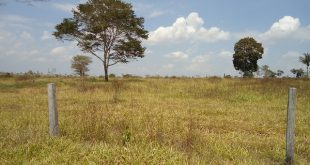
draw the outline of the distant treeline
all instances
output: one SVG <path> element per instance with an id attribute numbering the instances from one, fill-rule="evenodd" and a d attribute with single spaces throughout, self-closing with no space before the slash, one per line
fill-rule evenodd
<path id="1" fill-rule="evenodd" d="M 74 74 L 58 74 L 50 73 L 34 72 L 30 70 L 31 71 L 25 72 L 21 72 L 17 73 L 11 72 L 0 72 L 0 78 L 7 78 L 14 77 L 18 79 L 19 80 L 27 80 L 35 78 L 44 77 L 64 77 L 68 78 L 72 77 L 72 78 L 76 77 L 80 77 L 78 75 Z M 193 78 L 242 78 L 239 76 L 224 75 L 222 76 L 211 76 L 207 75 L 203 76 L 198 75 L 194 76 L 187 76 L 165 75 L 150 75 L 140 76 L 132 74 L 125 74 L 119 75 L 113 74 L 109 74 L 109 78 L 151 78 L 155 79 L 164 78 L 176 79 Z M 103 79 L 104 77 L 103 75 L 97 76 L 91 76 L 87 75 L 86 77 L 94 79 L 95 78 Z M 295 78 L 293 77 L 284 76 L 282 77 L 255 77 L 258 78 Z"/>

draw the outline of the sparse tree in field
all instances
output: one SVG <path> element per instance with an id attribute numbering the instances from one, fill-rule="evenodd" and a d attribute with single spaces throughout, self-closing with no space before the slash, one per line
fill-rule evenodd
<path id="1" fill-rule="evenodd" d="M 276 76 L 277 75 L 279 77 L 281 77 L 284 73 L 285 72 L 281 70 L 277 70 Z"/>
<path id="2" fill-rule="evenodd" d="M 261 43 L 256 42 L 256 40 L 250 37 L 246 37 L 246 38 L 241 39 L 235 44 L 234 49 L 235 53 L 233 55 L 233 63 L 236 70 L 241 70 L 239 71 L 243 72 L 243 77 L 252 77 L 254 71 L 255 73 L 258 69 L 257 61 L 262 58 L 262 54 L 264 53 L 264 48 L 263 48 Z"/>
<path id="3" fill-rule="evenodd" d="M 263 65 L 261 68 L 261 69 L 263 72 L 264 77 L 268 77 L 268 72 L 270 69 L 268 65 Z"/>
<path id="4" fill-rule="evenodd" d="M 295 77 L 298 78 L 299 78 L 303 76 L 304 72 L 302 68 L 298 69 L 291 69 L 290 71 L 297 76 Z"/>
<path id="5" fill-rule="evenodd" d="M 84 4 L 78 5 L 77 9 L 73 11 L 73 18 L 65 18 L 62 23 L 55 26 L 56 30 L 53 34 L 56 38 L 62 40 L 77 41 L 79 46 L 82 51 L 89 53 L 97 58 L 102 62 L 104 67 L 105 81 L 108 81 L 108 69 L 109 67 L 118 63 L 127 63 L 131 59 L 142 58 L 144 55 L 145 47 L 141 46 L 142 39 L 148 39 L 148 33 L 143 27 L 144 19 L 141 17 L 137 17 L 134 12 L 131 4 L 118 0 L 89 0 Z"/>
<path id="6" fill-rule="evenodd" d="M 261 68 L 262 72 L 263 70 L 264 76 L 265 78 L 270 77 L 275 77 L 276 75 L 276 73 L 270 69 L 271 68 L 267 65 L 263 65 Z"/>
<path id="7" fill-rule="evenodd" d="M 309 78 L 309 72 L 310 58 L 310 53 L 304 53 L 303 55 L 305 56 L 300 56 L 299 58 L 300 62 L 301 62 L 307 66 L 307 71 L 306 75 L 307 73 L 307 78 Z"/>
<path id="8" fill-rule="evenodd" d="M 77 55 L 73 57 L 71 63 L 71 67 L 74 71 L 76 73 L 82 77 L 84 80 L 84 78 L 86 74 L 89 70 L 88 65 L 92 62 L 90 57 L 81 55 Z"/>

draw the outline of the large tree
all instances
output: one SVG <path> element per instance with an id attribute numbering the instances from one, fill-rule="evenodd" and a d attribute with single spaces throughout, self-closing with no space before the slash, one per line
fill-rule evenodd
<path id="1" fill-rule="evenodd" d="M 264 48 L 263 48 L 261 43 L 256 42 L 256 40 L 250 37 L 246 37 L 246 38 L 241 39 L 235 44 L 234 49 L 235 53 L 233 55 L 233 63 L 236 70 L 241 70 L 239 71 L 243 72 L 243 77 L 252 77 L 254 71 L 255 73 L 258 69 L 257 61 L 262 58 L 262 54 L 264 53 Z"/>
<path id="2" fill-rule="evenodd" d="M 55 26 L 56 30 L 53 34 L 56 38 L 62 40 L 77 41 L 78 45 L 82 51 L 89 53 L 99 59 L 103 64 L 104 68 L 105 80 L 108 81 L 108 69 L 109 67 L 118 63 L 127 63 L 131 59 L 135 59 L 138 57 L 142 58 L 144 55 L 145 47 L 141 46 L 142 39 L 148 39 L 148 33 L 143 27 L 144 19 L 136 16 L 132 8 L 132 5 L 119 0 L 89 0 L 84 4 L 78 5 L 77 9 L 73 11 L 73 18 L 65 18 L 62 23 Z"/>
<path id="3" fill-rule="evenodd" d="M 307 66 L 307 78 L 309 78 L 309 72 L 310 58 L 310 53 L 304 53 L 303 55 L 305 56 L 300 56 L 299 58 L 300 62 L 301 62 Z"/>
<path id="4" fill-rule="evenodd" d="M 81 55 L 77 55 L 73 57 L 71 61 L 71 67 L 74 71 L 76 73 L 82 77 L 84 80 L 84 78 L 86 74 L 89 70 L 88 66 L 92 61 L 90 57 Z"/>

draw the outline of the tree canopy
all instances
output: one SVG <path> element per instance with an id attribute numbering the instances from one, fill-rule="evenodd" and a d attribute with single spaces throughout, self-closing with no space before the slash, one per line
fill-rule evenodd
<path id="1" fill-rule="evenodd" d="M 283 75 L 284 73 L 284 71 L 282 70 L 277 70 L 276 76 L 277 75 L 279 77 Z"/>
<path id="2" fill-rule="evenodd" d="M 297 69 L 294 68 L 290 70 L 292 73 L 296 75 L 296 78 L 299 78 L 303 76 L 304 74 L 304 72 L 302 68 L 298 69 Z"/>
<path id="3" fill-rule="evenodd" d="M 262 58 L 262 54 L 264 53 L 264 48 L 263 48 L 261 43 L 256 42 L 256 40 L 250 37 L 246 37 L 246 38 L 241 39 L 235 44 L 234 49 L 235 53 L 233 55 L 233 63 L 236 70 L 241 70 L 239 71 L 243 72 L 243 77 L 253 76 L 253 72 L 256 72 L 258 69 L 257 61 Z"/>
<path id="4" fill-rule="evenodd" d="M 73 57 L 71 61 L 71 67 L 74 71 L 76 73 L 79 75 L 84 78 L 84 75 L 85 77 L 87 71 L 89 71 L 88 65 L 92 62 L 91 58 L 87 56 L 79 55 L 77 55 Z"/>
<path id="5" fill-rule="evenodd" d="M 305 56 L 300 56 L 299 59 L 299 61 L 307 66 L 307 72 L 306 75 L 307 73 L 307 78 L 309 78 L 309 72 L 310 58 L 310 53 L 304 53 L 303 55 Z"/>
<path id="6" fill-rule="evenodd" d="M 146 48 L 141 46 L 142 39 L 148 39 L 148 33 L 144 28 L 144 18 L 136 16 L 132 8 L 132 5 L 119 0 L 89 0 L 84 4 L 78 5 L 77 9 L 73 11 L 73 18 L 65 18 L 62 23 L 55 26 L 56 30 L 53 34 L 57 39 L 62 40 L 76 41 L 78 42 L 77 46 L 83 51 L 89 53 L 97 58 L 102 62 L 104 66 L 105 80 L 108 81 L 108 69 L 109 67 L 118 63 L 127 63 L 131 59 L 141 58 L 144 57 L 144 52 Z"/>

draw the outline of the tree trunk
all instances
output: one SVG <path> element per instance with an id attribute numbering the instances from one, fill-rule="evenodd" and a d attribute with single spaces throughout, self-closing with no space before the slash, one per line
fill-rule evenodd
<path id="1" fill-rule="evenodd" d="M 105 73 L 104 78 L 107 83 L 108 81 L 108 65 L 105 65 L 104 63 L 104 71 Z"/>
<path id="2" fill-rule="evenodd" d="M 309 66 L 307 66 L 307 78 L 309 78 Z"/>
<path id="3" fill-rule="evenodd" d="M 83 70 L 81 74 L 82 74 L 82 82 L 84 86 L 85 73 Z"/>

